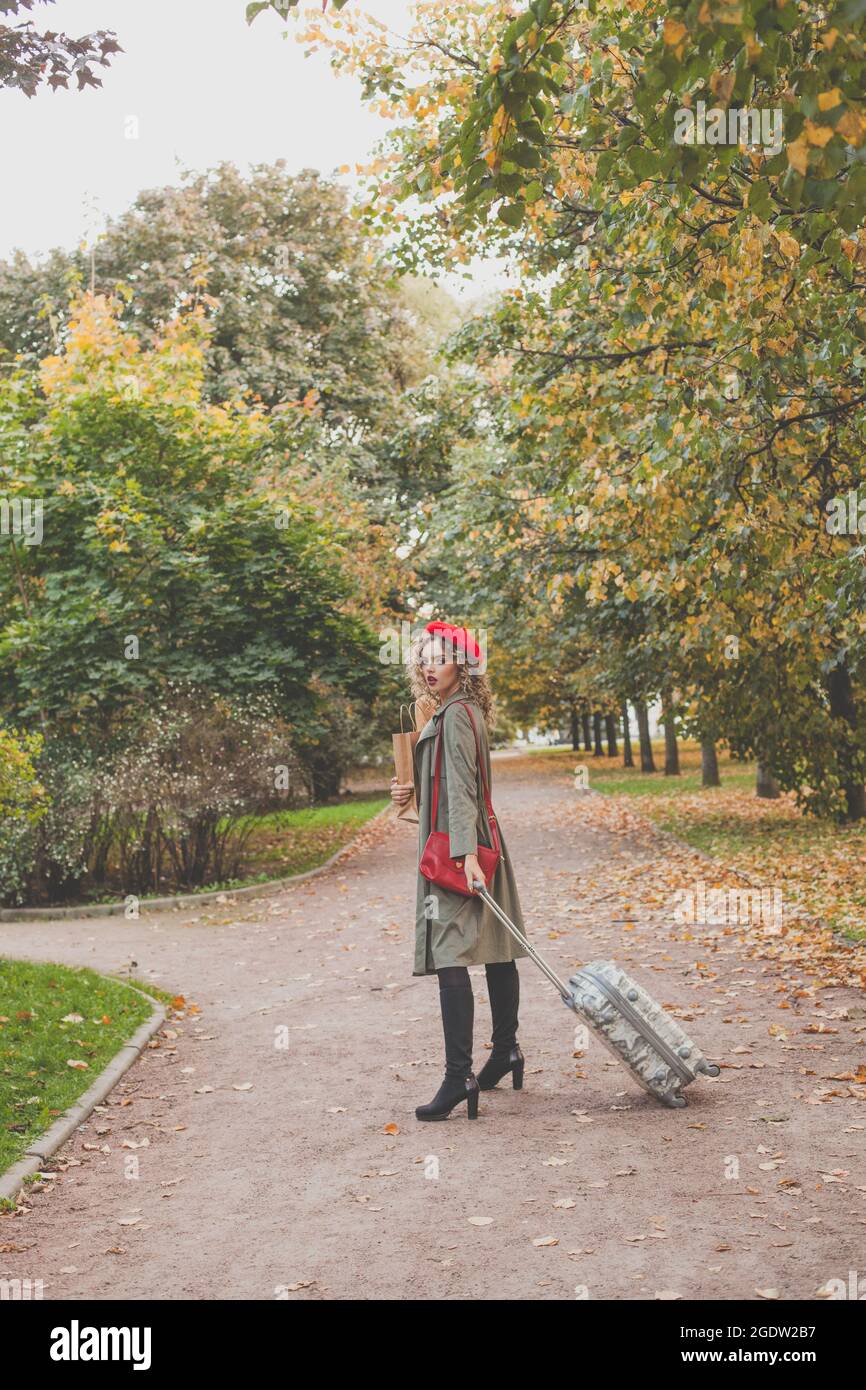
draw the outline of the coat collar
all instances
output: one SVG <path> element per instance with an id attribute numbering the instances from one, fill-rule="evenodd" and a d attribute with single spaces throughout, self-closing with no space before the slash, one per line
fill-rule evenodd
<path id="1" fill-rule="evenodd" d="M 459 687 L 456 691 L 443 702 L 420 732 L 416 744 L 416 748 L 422 741 L 435 736 L 438 732 L 440 719 L 445 709 L 452 703 L 459 700 L 464 700 L 468 698 Z"/>

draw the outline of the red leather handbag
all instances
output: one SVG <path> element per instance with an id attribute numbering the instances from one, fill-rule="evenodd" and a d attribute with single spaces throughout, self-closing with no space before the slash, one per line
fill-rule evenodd
<path id="1" fill-rule="evenodd" d="M 435 830 L 438 808 L 441 766 L 443 729 L 441 725 L 437 735 L 437 747 L 431 817 L 432 829 L 427 839 L 419 865 L 421 875 L 437 887 L 466 896 L 477 896 L 476 891 L 468 888 L 464 871 L 464 857 L 452 858 L 450 854 L 450 841 L 448 832 Z M 472 710 L 463 701 L 457 701 L 467 709 L 475 738 L 478 767 L 481 774 L 484 797 L 494 843 L 492 848 L 479 844 L 476 852 L 479 864 L 488 887 L 501 858 L 501 847 L 479 744 L 478 735 Z"/>

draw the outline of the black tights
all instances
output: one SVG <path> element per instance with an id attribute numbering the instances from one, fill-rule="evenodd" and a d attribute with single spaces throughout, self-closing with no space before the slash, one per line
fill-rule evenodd
<path id="1" fill-rule="evenodd" d="M 440 1002 L 446 1041 L 446 1071 L 465 1076 L 471 1064 L 474 1023 L 474 997 L 467 966 L 451 966 L 438 969 Z M 518 1024 L 519 976 L 514 959 L 506 962 L 485 963 L 489 1001 L 491 1010 L 493 1053 L 501 1057 L 515 1045 Z"/>
<path id="2" fill-rule="evenodd" d="M 436 971 L 439 979 L 440 990 L 444 987 L 454 987 L 471 988 L 469 977 L 468 968 L 464 966 L 452 966 L 440 968 Z M 505 962 L 486 963 L 485 968 L 488 981 L 497 976 L 502 977 L 516 971 L 516 960 L 512 960 Z"/>

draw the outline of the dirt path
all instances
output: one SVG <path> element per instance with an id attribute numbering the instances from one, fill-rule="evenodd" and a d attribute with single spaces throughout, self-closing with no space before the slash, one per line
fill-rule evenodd
<path id="1" fill-rule="evenodd" d="M 443 1058 L 436 981 L 412 976 L 415 829 L 388 819 L 343 864 L 274 898 L 127 922 L 122 919 L 0 925 L 0 953 L 120 970 L 133 958 L 136 973 L 198 1005 L 132 1067 L 104 1107 L 55 1158 L 56 1178 L 28 1197 L 28 1210 L 0 1220 L 0 1277 L 43 1279 L 46 1298 L 272 1299 L 288 1288 L 290 1298 L 636 1299 L 812 1298 L 827 1280 L 866 1270 L 866 1087 L 856 1083 L 866 1047 L 863 992 L 843 985 L 812 989 L 789 959 L 755 959 L 736 932 L 677 927 L 657 883 L 664 845 L 648 832 L 618 831 L 600 797 L 576 795 L 567 776 L 534 773 L 524 758 L 498 767 L 495 793 L 533 937 L 564 977 L 584 960 L 615 956 L 676 1011 L 723 1073 L 690 1087 L 688 1109 L 667 1112 L 646 1096 L 598 1043 L 573 1056 L 575 1020 L 529 959 L 521 961 L 521 1040 L 527 1060 L 525 1088 L 482 1094 L 479 1119 L 421 1125 L 412 1111 L 439 1086 Z M 490 1027 L 482 967 L 472 972 L 476 996 L 476 1068 L 483 1062 Z"/>

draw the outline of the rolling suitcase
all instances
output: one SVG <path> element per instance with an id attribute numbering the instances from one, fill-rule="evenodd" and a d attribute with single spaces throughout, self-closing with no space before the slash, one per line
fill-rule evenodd
<path id="1" fill-rule="evenodd" d="M 612 961 L 595 961 L 577 971 L 565 985 L 476 879 L 477 892 L 554 985 L 566 1005 L 590 1026 L 606 1048 L 626 1066 L 636 1081 L 662 1104 L 675 1108 L 685 1107 L 688 1101 L 681 1091 L 699 1075 L 718 1076 L 721 1068 L 709 1062 L 672 1016 L 644 989 Z"/>

